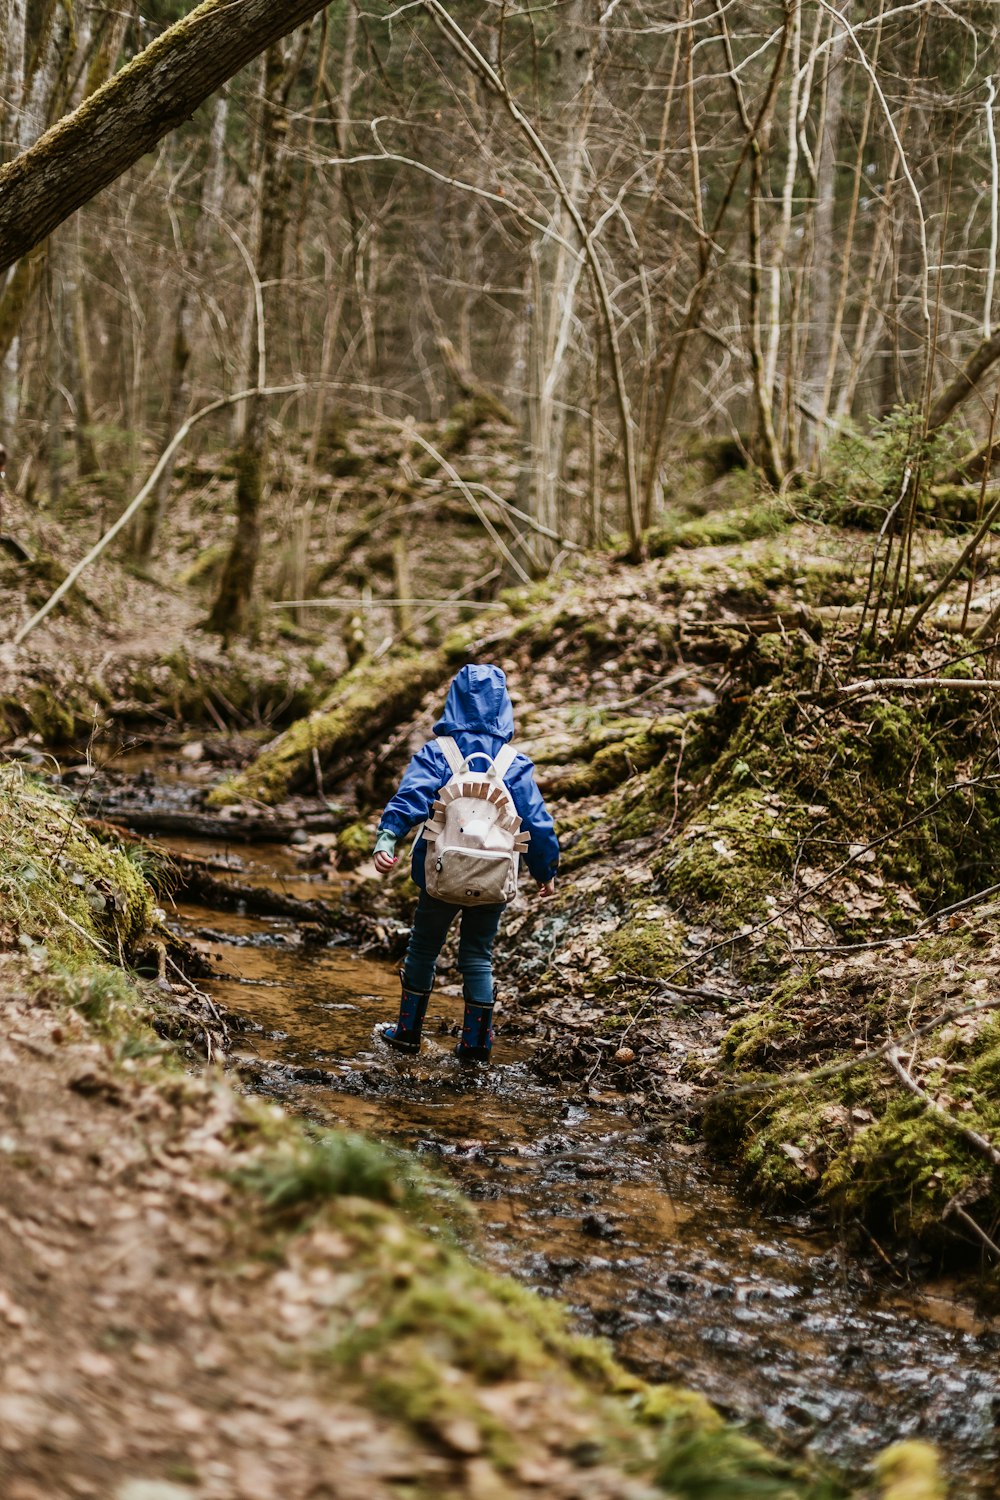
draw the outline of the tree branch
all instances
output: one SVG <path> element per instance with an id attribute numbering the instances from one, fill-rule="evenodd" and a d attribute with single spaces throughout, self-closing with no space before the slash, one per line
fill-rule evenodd
<path id="1" fill-rule="evenodd" d="M 55 124 L 33 146 L 0 169 L 0 271 L 13 264 L 195 112 L 196 108 L 259 53 L 324 8 L 327 0 L 207 0 L 167 30 L 74 111 Z"/>

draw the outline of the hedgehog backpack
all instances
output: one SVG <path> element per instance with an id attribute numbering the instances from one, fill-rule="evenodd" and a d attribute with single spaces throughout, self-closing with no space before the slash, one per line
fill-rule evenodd
<path id="1" fill-rule="evenodd" d="M 521 832 L 521 822 L 503 778 L 513 763 L 516 753 L 510 745 L 504 745 L 494 760 L 484 752 L 474 752 L 465 759 L 453 737 L 440 736 L 436 738 L 452 774 L 439 792 L 423 832 L 428 845 L 425 871 L 427 894 L 447 903 L 464 906 L 507 903 L 517 894 L 519 856 L 527 847 L 530 835 Z M 486 761 L 486 770 L 472 771 L 472 761 Z"/>

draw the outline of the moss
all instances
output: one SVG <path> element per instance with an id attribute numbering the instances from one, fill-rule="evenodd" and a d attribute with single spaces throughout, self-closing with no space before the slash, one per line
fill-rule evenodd
<path id="1" fill-rule="evenodd" d="M 102 684 L 91 682 L 68 684 L 60 682 L 54 676 L 35 682 L 29 690 L 0 697 L 0 733 L 19 734 L 37 734 L 48 747 L 56 748 L 73 744 L 81 737 L 92 733 L 96 711 L 108 707 L 108 693 Z"/>
<path id="2" fill-rule="evenodd" d="M 141 996 L 135 984 L 122 969 L 108 964 L 78 964 L 66 969 L 57 963 L 44 973 L 40 987 L 45 996 L 74 1009 L 89 1022 L 95 1033 L 111 1044 L 118 1059 L 155 1056 L 161 1056 L 165 1050 L 152 1027 L 153 1011 L 146 1013 Z"/>
<path id="3" fill-rule="evenodd" d="M 807 826 L 800 804 L 773 798 L 755 786 L 728 796 L 718 805 L 709 804 L 703 819 L 688 823 L 675 849 L 668 849 L 653 866 L 663 878 L 667 890 L 689 916 L 699 916 L 708 908 L 723 927 L 733 927 L 768 914 L 768 898 L 779 883 L 791 877 L 798 841 Z"/>
<path id="4" fill-rule="evenodd" d="M 907 1440 L 890 1446 L 876 1459 L 874 1467 L 880 1488 L 881 1500 L 946 1500 L 948 1490 L 940 1469 L 937 1453 L 929 1444 L 916 1440 Z"/>
<path id="5" fill-rule="evenodd" d="M 801 1088 L 782 1085 L 780 1073 L 748 1075 L 770 1087 L 743 1094 L 719 1093 L 704 1113 L 705 1134 L 714 1150 L 737 1161 L 745 1180 L 763 1200 L 778 1206 L 815 1200 L 848 1223 L 859 1221 L 873 1228 L 882 1242 L 915 1241 L 947 1257 L 962 1253 L 963 1243 L 947 1213 L 955 1198 L 989 1233 L 1000 1215 L 1000 1181 L 980 1152 L 899 1083 L 884 1061 L 875 1061 L 818 1078 Z M 733 1026 L 723 1044 L 720 1058 L 738 1084 L 746 1068 L 809 1070 L 830 1062 L 849 1061 L 855 1036 L 901 1035 L 942 1010 L 941 976 L 961 974 L 970 1002 L 980 995 L 975 957 L 983 946 L 978 921 L 964 930 L 953 928 L 921 947 L 908 964 L 887 970 L 862 962 L 810 969 L 783 982 L 765 1004 Z M 972 1011 L 968 1019 L 945 1024 L 923 1036 L 915 1054 L 920 1083 L 932 1097 L 939 1097 L 956 1125 L 1000 1141 L 1000 1017 Z"/>
<path id="6" fill-rule="evenodd" d="M 621 738 L 610 738 L 621 731 L 614 728 L 605 734 L 606 742 L 596 749 L 591 748 L 593 741 L 581 745 L 581 756 L 589 763 L 549 780 L 550 789 L 559 796 L 574 799 L 612 790 L 631 778 L 648 770 L 660 762 L 672 746 L 679 744 L 683 722 L 678 718 L 641 722 L 637 730 Z"/>
<path id="7" fill-rule="evenodd" d="M 215 585 L 218 581 L 230 549 L 229 544 L 225 542 L 215 542 L 204 549 L 183 570 L 176 579 L 177 587 L 186 588 L 204 584 Z"/>
<path id="8" fill-rule="evenodd" d="M 69 957 L 93 959 L 95 951 L 108 955 L 127 954 L 152 924 L 154 895 L 141 870 L 120 847 L 99 841 L 83 824 L 76 809 L 38 783 L 28 780 L 17 766 L 0 767 L 0 890 L 3 918 L 30 939 L 46 943 L 54 938 L 57 948 Z"/>
<path id="9" fill-rule="evenodd" d="M 736 507 L 685 520 L 666 520 L 647 535 L 648 554 L 653 557 L 664 556 L 675 550 L 740 543 L 775 535 L 787 528 L 793 519 L 791 511 L 781 501 L 766 499 L 741 507 Z"/>
<path id="10" fill-rule="evenodd" d="M 432 1177 L 413 1156 L 352 1132 L 329 1132 L 312 1139 L 281 1140 L 278 1151 L 260 1157 L 234 1179 L 244 1188 L 259 1195 L 267 1208 L 283 1212 L 306 1212 L 335 1198 L 354 1197 L 400 1206 L 421 1217 L 440 1218 L 443 1205 L 453 1214 L 460 1209 L 467 1216 L 463 1202 L 449 1185 Z"/>
<path id="11" fill-rule="evenodd" d="M 337 834 L 336 845 L 338 866 L 345 869 L 354 869 L 370 856 L 375 840 L 374 835 L 367 820 L 360 820 L 347 826 Z"/>
<path id="12" fill-rule="evenodd" d="M 795 1496 L 817 1500 L 832 1500 L 847 1493 L 844 1487 L 832 1479 L 810 1473 L 806 1466 L 782 1459 L 745 1434 L 731 1428 L 713 1428 L 698 1421 L 696 1414 L 684 1412 L 667 1420 L 661 1443 L 657 1477 L 668 1493 L 690 1500 L 752 1500 L 791 1500 Z"/>
<path id="13" fill-rule="evenodd" d="M 602 939 L 601 949 L 611 969 L 624 975 L 635 975 L 652 978 L 663 977 L 673 972 L 682 960 L 685 925 L 651 902 L 639 902 L 622 925 Z"/>

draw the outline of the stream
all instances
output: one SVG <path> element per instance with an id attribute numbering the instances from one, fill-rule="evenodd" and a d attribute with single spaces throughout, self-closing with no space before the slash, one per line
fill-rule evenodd
<path id="1" fill-rule="evenodd" d="M 212 960 L 218 977 L 199 983 L 228 1011 L 253 1027 L 234 1037 L 235 1051 L 253 1060 L 254 1086 L 314 1122 L 368 1132 L 414 1151 L 446 1173 L 479 1205 L 480 1253 L 494 1266 L 567 1303 L 580 1330 L 607 1336 L 626 1365 L 651 1380 L 684 1382 L 704 1392 L 726 1413 L 776 1434 L 787 1451 L 809 1448 L 857 1471 L 887 1443 L 913 1435 L 939 1443 L 958 1497 L 1000 1496 L 1000 1320 L 977 1317 L 972 1289 L 946 1284 L 911 1286 L 873 1275 L 802 1217 L 764 1217 L 745 1202 L 701 1148 L 629 1119 L 622 1099 L 604 1092 L 590 1095 L 543 1082 L 529 1068 L 531 1043 L 498 1035 L 492 1067 L 462 1068 L 451 1053 L 462 1001 L 456 975 L 446 962 L 431 1000 L 423 1052 L 415 1059 L 398 1057 L 376 1039 L 375 1026 L 394 1017 L 399 985 L 394 968 L 305 935 L 290 921 L 179 903 L 170 920 Z M 263 884 L 306 899 L 331 895 L 331 876 L 306 872 L 293 846 L 213 843 L 165 837 L 166 847 L 214 858 L 244 884 Z"/>

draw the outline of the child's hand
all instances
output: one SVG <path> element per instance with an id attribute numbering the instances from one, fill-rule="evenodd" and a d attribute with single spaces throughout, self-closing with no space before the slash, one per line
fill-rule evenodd
<path id="1" fill-rule="evenodd" d="M 383 875 L 387 874 L 397 862 L 398 857 L 395 853 L 396 838 L 390 832 L 382 830 L 379 834 L 373 853 L 373 860 L 376 870 Z"/>
<path id="2" fill-rule="evenodd" d="M 538 899 L 547 899 L 554 895 L 555 889 L 555 880 L 553 878 L 540 884 L 537 891 Z"/>

